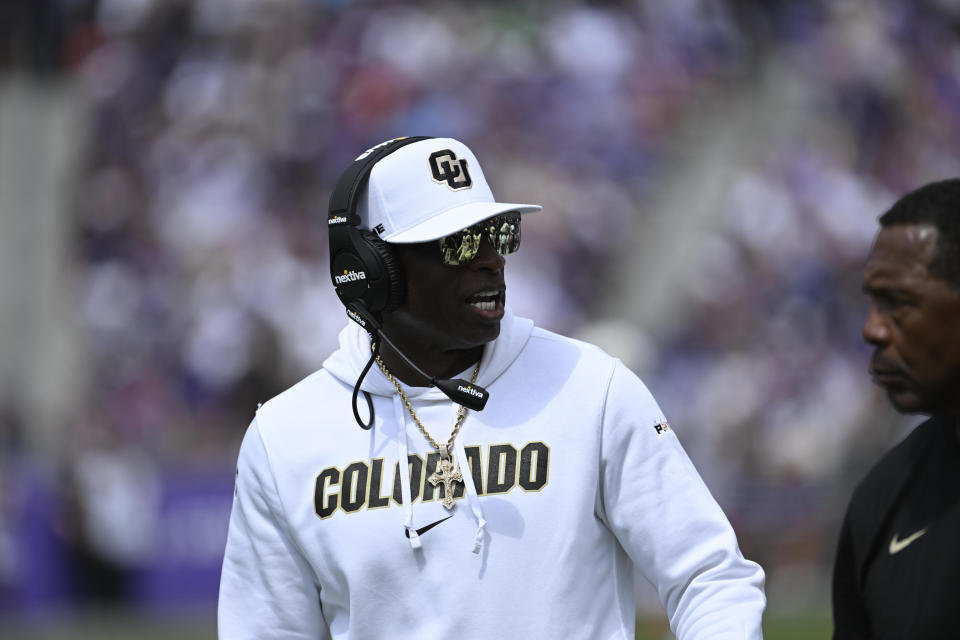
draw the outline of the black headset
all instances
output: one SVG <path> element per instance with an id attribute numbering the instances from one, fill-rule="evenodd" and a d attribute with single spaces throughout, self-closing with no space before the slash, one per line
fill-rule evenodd
<path id="1" fill-rule="evenodd" d="M 359 156 L 346 170 L 338 181 L 330 197 L 328 220 L 331 278 L 339 298 L 348 309 L 358 303 L 377 318 L 383 313 L 396 309 L 404 302 L 406 294 L 406 279 L 402 266 L 393 249 L 372 231 L 358 228 L 362 220 L 356 212 L 357 202 L 366 185 L 374 165 L 381 159 L 406 145 L 431 138 L 427 135 L 393 139 L 371 148 Z"/>
<path id="2" fill-rule="evenodd" d="M 359 228 L 361 220 L 356 211 L 357 202 L 375 164 L 384 157 L 406 145 L 431 138 L 426 136 L 393 139 L 365 151 L 344 172 L 333 191 L 330 199 L 328 221 L 331 275 L 338 297 L 347 309 L 347 315 L 374 336 L 371 356 L 355 383 L 352 400 L 352 409 L 357 423 L 364 429 L 370 429 L 374 422 L 374 408 L 369 393 L 363 391 L 369 411 L 368 421 L 364 422 L 356 408 L 361 383 L 378 354 L 381 340 L 387 343 L 408 365 L 455 402 L 477 411 L 483 410 L 490 394 L 483 387 L 460 379 L 439 379 L 424 372 L 385 336 L 381 329 L 381 314 L 396 309 L 404 302 L 406 294 L 406 278 L 401 264 L 390 245 L 371 231 Z"/>

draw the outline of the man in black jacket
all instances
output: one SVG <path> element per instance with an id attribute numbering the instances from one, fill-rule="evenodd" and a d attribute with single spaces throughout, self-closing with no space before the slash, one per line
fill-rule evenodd
<path id="1" fill-rule="evenodd" d="M 960 178 L 931 183 L 904 196 L 880 218 L 881 228 L 865 267 L 863 289 L 872 301 L 862 336 L 874 349 L 869 369 L 875 383 L 883 388 L 897 411 L 931 416 L 875 465 L 854 492 L 841 532 L 834 571 L 833 588 L 834 639 L 879 638 L 911 639 L 960 637 Z"/>

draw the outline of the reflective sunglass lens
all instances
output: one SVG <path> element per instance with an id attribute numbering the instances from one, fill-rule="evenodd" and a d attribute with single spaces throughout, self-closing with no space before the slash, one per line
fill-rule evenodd
<path id="1" fill-rule="evenodd" d="M 438 240 L 444 262 L 452 267 L 468 263 L 474 259 L 479 252 L 481 240 L 486 235 L 494 249 L 501 255 L 512 253 L 518 249 L 520 241 L 520 214 L 507 214 L 492 218 Z"/>
<path id="2" fill-rule="evenodd" d="M 467 231 L 462 231 L 439 240 L 444 262 L 452 266 L 457 266 L 460 264 L 469 262 L 476 257 L 479 252 L 480 244 L 482 237 L 482 233 L 471 233 Z"/>

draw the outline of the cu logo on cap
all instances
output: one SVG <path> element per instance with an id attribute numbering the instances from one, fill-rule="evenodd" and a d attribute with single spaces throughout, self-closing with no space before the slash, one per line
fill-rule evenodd
<path id="1" fill-rule="evenodd" d="M 460 190 L 472 187 L 472 180 L 468 171 L 466 159 L 458 159 L 452 150 L 446 149 L 432 153 L 429 158 L 429 163 L 433 180 L 439 183 L 446 183 L 451 190 Z"/>

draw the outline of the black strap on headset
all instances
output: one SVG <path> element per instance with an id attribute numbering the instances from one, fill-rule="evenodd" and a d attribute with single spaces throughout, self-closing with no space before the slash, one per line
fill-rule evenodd
<path id="1" fill-rule="evenodd" d="M 392 271 L 388 268 L 391 263 L 383 264 L 391 257 L 372 244 L 359 227 L 361 220 L 356 212 L 357 202 L 375 164 L 385 156 L 402 147 L 429 138 L 420 136 L 394 139 L 380 144 L 366 151 L 353 161 L 338 181 L 331 195 L 329 206 L 328 231 L 331 278 L 343 304 L 362 298 L 376 313 L 391 304 L 391 279 L 384 280 Z M 357 279 L 337 283 L 337 279 L 351 271 L 358 275 Z M 400 301 L 392 300 L 394 305 Z"/>
<path id="2" fill-rule="evenodd" d="M 383 143 L 361 154 L 346 170 L 339 179 L 331 195 L 328 214 L 328 227 L 331 267 L 336 256 L 342 253 L 352 253 L 359 258 L 360 232 L 358 228 L 362 220 L 356 213 L 357 201 L 374 165 L 382 158 L 402 147 L 423 140 L 430 139 L 429 135 L 394 139 Z M 354 387 L 352 397 L 352 407 L 355 419 L 362 429 L 370 429 L 374 422 L 374 408 L 369 393 L 362 391 L 367 404 L 369 419 L 366 423 L 361 419 L 358 409 L 358 397 L 361 392 L 361 383 L 374 362 L 379 350 L 379 340 L 375 339 L 373 353 L 360 375 Z M 372 315 L 368 316 L 368 322 L 362 322 L 352 315 L 350 317 L 366 328 L 372 337 L 376 336 L 376 328 L 379 323 Z M 365 311 L 364 301 L 360 299 L 352 300 L 341 296 L 341 300 L 347 304 L 349 309 L 359 307 L 359 311 Z"/>
<path id="3" fill-rule="evenodd" d="M 343 223 L 356 227 L 361 222 L 355 210 L 358 197 L 373 167 L 380 159 L 402 147 L 416 142 L 433 138 L 429 136 L 414 136 L 394 139 L 372 148 L 356 159 L 342 175 L 332 193 L 330 198 L 328 222 L 332 229 Z M 343 222 L 334 222 L 335 218 L 342 216 L 347 219 Z"/>
<path id="4" fill-rule="evenodd" d="M 365 430 L 369 430 L 373 425 L 375 418 L 375 412 L 370 394 L 366 391 L 361 389 L 361 385 L 364 378 L 379 354 L 380 341 L 375 339 L 372 344 L 372 352 L 370 358 L 358 377 L 353 390 L 352 399 L 352 408 L 355 419 L 359 426 Z M 358 409 L 357 397 L 362 391 L 367 404 L 368 409 L 369 421 L 365 423 L 361 418 Z"/>

